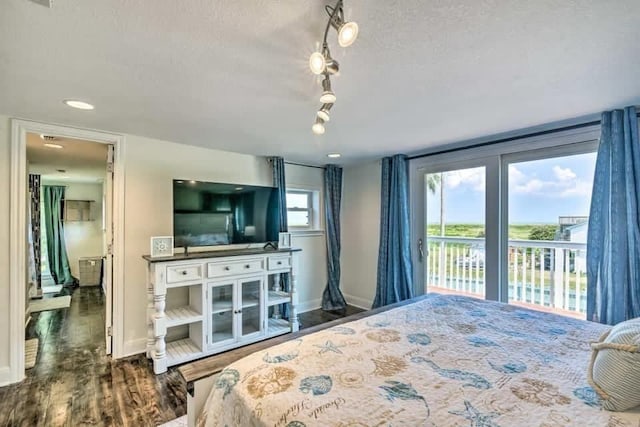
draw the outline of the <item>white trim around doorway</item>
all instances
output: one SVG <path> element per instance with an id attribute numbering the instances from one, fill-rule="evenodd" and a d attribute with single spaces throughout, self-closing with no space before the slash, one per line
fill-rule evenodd
<path id="1" fill-rule="evenodd" d="M 10 251 L 10 307 L 9 334 L 10 344 L 9 365 L 10 371 L 8 377 L 0 377 L 0 386 L 24 380 L 24 344 L 25 336 L 24 317 L 25 293 L 27 225 L 26 218 L 27 191 L 26 136 L 28 132 L 70 138 L 87 140 L 114 145 L 113 216 L 114 227 L 113 258 L 113 281 L 111 290 L 113 299 L 113 358 L 121 357 L 124 349 L 124 327 L 123 323 L 124 301 L 124 161 L 125 136 L 117 134 L 19 119 L 11 119 L 11 126 Z"/>

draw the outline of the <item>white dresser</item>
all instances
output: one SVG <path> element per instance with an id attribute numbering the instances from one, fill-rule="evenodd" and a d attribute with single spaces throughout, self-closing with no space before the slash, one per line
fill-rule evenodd
<path id="1" fill-rule="evenodd" d="M 260 249 L 248 249 L 197 253 L 158 258 L 142 257 L 148 262 L 147 345 L 147 356 L 153 360 L 155 374 L 166 372 L 168 366 L 179 364 L 286 333 L 298 330 L 296 280 L 295 270 L 297 249 L 266 250 Z M 281 291 L 281 273 L 289 273 L 290 292 Z M 289 313 L 289 321 L 283 318 L 281 312 L 286 309 Z"/>

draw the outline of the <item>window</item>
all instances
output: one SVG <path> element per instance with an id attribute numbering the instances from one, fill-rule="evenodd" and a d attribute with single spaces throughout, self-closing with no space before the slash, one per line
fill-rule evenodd
<path id="1" fill-rule="evenodd" d="M 314 191 L 296 190 L 287 190 L 286 197 L 288 226 L 294 228 L 312 228 L 314 221 L 313 209 L 314 205 L 313 201 L 314 197 Z"/>

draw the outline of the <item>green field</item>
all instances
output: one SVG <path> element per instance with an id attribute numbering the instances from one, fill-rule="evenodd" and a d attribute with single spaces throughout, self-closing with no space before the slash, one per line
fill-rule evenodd
<path id="1" fill-rule="evenodd" d="M 483 224 L 446 224 L 445 231 L 445 237 L 466 237 L 471 238 L 484 237 L 485 230 Z M 528 240 L 532 229 L 539 226 L 557 226 L 554 224 L 518 224 L 509 226 L 509 239 L 515 239 Z M 440 236 L 440 224 L 429 224 L 427 227 L 427 236 Z"/>

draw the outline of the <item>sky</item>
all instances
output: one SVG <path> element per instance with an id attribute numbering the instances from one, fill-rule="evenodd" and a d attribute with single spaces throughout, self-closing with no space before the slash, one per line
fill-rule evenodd
<path id="1" fill-rule="evenodd" d="M 509 164 L 509 224 L 558 224 L 558 216 L 588 216 L 590 207 L 590 197 L 595 166 L 596 153 L 577 155 Z M 485 215 L 485 173 L 484 167 L 445 172 L 445 219 L 447 224 L 462 223 L 484 223 Z M 428 193 L 427 202 L 427 223 L 439 223 L 440 207 L 440 195 L 438 187 L 435 194 Z"/>

